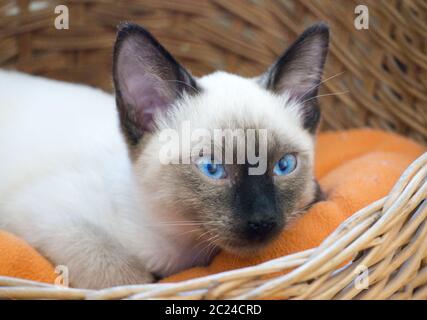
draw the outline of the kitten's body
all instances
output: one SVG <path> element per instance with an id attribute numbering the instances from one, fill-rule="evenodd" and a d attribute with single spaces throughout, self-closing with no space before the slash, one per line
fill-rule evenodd
<path id="1" fill-rule="evenodd" d="M 56 264 L 66 265 L 69 269 L 72 284 L 78 286 L 103 287 L 116 284 L 145 282 L 151 278 L 145 270 L 165 275 L 189 266 L 197 252 L 192 251 L 194 243 L 178 234 L 186 232 L 184 227 L 157 226 L 162 222 L 143 211 L 141 195 L 136 196 L 135 178 L 127 152 L 127 148 L 119 129 L 114 97 L 101 91 L 84 86 L 59 82 L 12 72 L 0 71 L 0 228 L 21 236 Z M 164 231 L 168 228 L 168 235 L 158 233 L 159 229 Z M 204 257 L 201 253 L 198 258 L 203 261 Z M 86 267 L 88 272 L 79 272 Z M 120 273 L 120 268 L 129 269 Z"/>
<path id="2" fill-rule="evenodd" d="M 328 29 L 322 23 L 309 28 L 262 77 L 249 79 L 219 71 L 196 80 L 145 30 L 136 25 L 125 24 L 120 29 L 115 49 L 113 75 L 117 98 L 95 89 L 0 70 L 0 227 L 25 239 L 55 264 L 68 266 L 71 286 L 99 288 L 115 285 L 150 282 L 155 275 L 165 276 L 191 266 L 206 264 L 218 247 L 241 253 L 257 251 L 280 232 L 289 220 L 315 200 L 318 191 L 313 175 L 314 135 L 320 115 L 316 97 L 328 44 Z M 266 166 L 264 171 L 256 175 L 250 173 L 254 163 L 245 158 L 243 164 L 224 164 L 225 175 L 217 180 L 202 172 L 199 162 L 161 165 L 159 157 L 162 146 L 159 139 L 162 129 L 175 129 L 178 133 L 187 120 L 195 129 L 201 128 L 211 132 L 218 129 L 256 130 L 258 140 L 247 148 L 254 152 L 261 143 L 260 130 L 268 130 L 268 147 L 264 159 Z M 287 155 L 295 159 L 293 170 L 276 173 L 275 168 Z M 210 148 L 203 156 L 211 162 L 218 156 L 210 150 L 212 139 L 202 142 Z M 236 151 L 231 140 L 231 151 Z M 181 154 L 173 154 L 179 160 Z"/>

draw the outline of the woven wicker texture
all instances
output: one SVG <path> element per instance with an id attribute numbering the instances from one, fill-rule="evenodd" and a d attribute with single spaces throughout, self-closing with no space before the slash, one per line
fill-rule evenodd
<path id="1" fill-rule="evenodd" d="M 118 0 L 28 1 L 0 0 L 0 66 L 13 67 L 27 72 L 70 81 L 86 83 L 111 90 L 111 51 L 117 24 L 126 20 L 139 23 L 151 30 L 177 58 L 197 75 L 205 74 L 216 69 L 223 69 L 249 76 L 260 74 L 302 30 L 314 21 L 323 20 L 331 25 L 331 51 L 324 78 L 332 78 L 324 83 L 321 94 L 335 94 L 320 98 L 323 111 L 323 128 L 332 129 L 366 126 L 378 127 L 412 136 L 420 141 L 427 142 L 427 46 L 425 42 L 427 31 L 427 2 L 414 0 L 378 0 L 364 1 L 369 10 L 369 30 L 357 30 L 354 25 L 356 1 L 310 0 L 173 0 L 169 1 L 149 0 L 122 1 Z M 69 8 L 70 30 L 56 30 L 54 26 L 54 7 L 59 4 L 65 4 Z"/>
<path id="2" fill-rule="evenodd" d="M 366 0 L 370 18 L 369 30 L 356 30 L 354 8 L 359 1 L 307 0 L 173 0 L 169 1 L 149 0 L 122 1 L 118 0 L 30 1 L 0 0 L 0 66 L 69 81 L 86 83 L 111 91 L 111 51 L 117 24 L 125 20 L 139 23 L 149 28 L 173 54 L 197 76 L 219 68 L 249 76 L 261 73 L 305 27 L 318 20 L 327 21 L 331 27 L 331 48 L 322 88 L 320 101 L 323 112 L 323 129 L 338 129 L 366 126 L 384 128 L 427 143 L 427 42 L 427 2 L 412 0 Z M 273 260 L 260 265 L 179 283 L 128 286 L 96 291 L 64 288 L 0 276 L 0 298 L 62 298 L 66 299 L 173 298 L 190 299 L 213 298 L 301 298 L 367 299 L 404 298 L 427 299 L 427 153 L 408 168 L 389 195 L 358 212 L 344 223 L 317 248 Z M 54 29 L 54 6 L 65 3 L 70 9 L 70 30 Z M 357 276 L 369 268 L 369 290 L 363 290 L 363 279 Z M 264 280 L 263 275 L 292 269 L 291 273 Z M 355 286 L 353 282 L 361 280 L 361 286 Z"/>

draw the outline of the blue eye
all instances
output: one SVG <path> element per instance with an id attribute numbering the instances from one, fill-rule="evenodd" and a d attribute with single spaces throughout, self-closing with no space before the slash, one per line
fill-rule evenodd
<path id="1" fill-rule="evenodd" d="M 295 170 L 297 164 L 297 160 L 295 155 L 293 154 L 287 154 L 279 160 L 275 165 L 273 171 L 276 175 L 281 176 L 286 175 L 290 173 Z"/>
<path id="2" fill-rule="evenodd" d="M 226 172 L 224 166 L 220 164 L 216 164 L 210 159 L 202 159 L 197 165 L 200 171 L 204 174 L 210 178 L 215 179 L 222 179 L 226 177 Z"/>

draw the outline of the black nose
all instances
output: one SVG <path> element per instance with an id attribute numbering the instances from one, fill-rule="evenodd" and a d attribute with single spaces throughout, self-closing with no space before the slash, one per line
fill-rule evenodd
<path id="1" fill-rule="evenodd" d="M 249 221 L 248 220 L 246 229 L 245 236 L 248 240 L 257 241 L 262 241 L 270 239 L 276 232 L 277 230 L 277 224 L 275 221 L 267 220 L 262 220 L 260 221 Z"/>

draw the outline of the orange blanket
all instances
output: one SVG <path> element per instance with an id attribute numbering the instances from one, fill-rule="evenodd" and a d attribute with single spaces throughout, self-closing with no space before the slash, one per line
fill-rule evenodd
<path id="1" fill-rule="evenodd" d="M 54 269 L 50 263 L 35 250 L 25 242 L 11 234 L 0 230 L 0 276 L 3 275 L 50 283 L 54 283 L 55 277 Z"/>
<path id="2" fill-rule="evenodd" d="M 279 238 L 275 241 L 258 256 L 254 257 L 241 257 L 222 251 L 209 266 L 201 268 L 192 268 L 162 281 L 174 281 L 187 279 L 260 263 L 273 258 L 311 248 L 320 244 L 325 237 L 329 234 L 345 219 L 358 210 L 387 194 L 406 167 L 427 149 L 403 137 L 375 130 L 361 129 L 331 133 L 321 133 L 318 138 L 316 157 L 316 176 L 327 196 L 327 200 L 316 204 L 306 213 L 298 219 L 283 232 Z M 53 282 L 54 276 L 53 267 L 33 249 L 22 241 L 7 233 L 0 232 L 0 275 L 6 275 L 48 282 Z"/>

